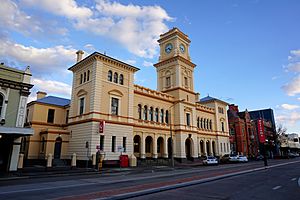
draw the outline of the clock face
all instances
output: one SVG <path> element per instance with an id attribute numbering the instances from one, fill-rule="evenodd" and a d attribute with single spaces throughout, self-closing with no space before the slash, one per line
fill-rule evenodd
<path id="1" fill-rule="evenodd" d="M 172 51 L 173 47 L 174 46 L 170 43 L 168 43 L 165 47 L 165 51 L 166 53 L 170 53 Z"/>
<path id="2" fill-rule="evenodd" d="M 182 54 L 183 53 L 185 52 L 185 46 L 182 44 L 181 43 L 179 47 Z"/>

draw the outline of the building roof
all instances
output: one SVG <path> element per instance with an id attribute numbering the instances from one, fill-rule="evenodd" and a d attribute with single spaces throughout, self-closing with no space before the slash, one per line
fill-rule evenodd
<path id="1" fill-rule="evenodd" d="M 208 96 L 200 99 L 200 103 L 204 103 L 208 102 L 217 101 L 228 105 L 228 103 L 219 99 L 212 97 Z"/>
<path id="2" fill-rule="evenodd" d="M 68 99 L 52 96 L 49 96 L 42 98 L 35 101 L 36 102 L 48 104 L 52 105 L 61 106 L 66 106 L 70 104 L 70 100 Z"/>
<path id="3" fill-rule="evenodd" d="M 100 56 L 105 58 L 111 61 L 113 61 L 128 67 L 131 69 L 133 69 L 135 71 L 141 70 L 140 69 L 136 67 L 131 65 L 124 62 L 111 57 L 106 55 L 107 54 L 103 54 L 98 52 L 95 52 L 91 54 L 85 58 L 80 61 L 76 63 L 67 70 L 71 70 L 75 68 L 74 67 L 78 65 L 78 64 L 84 62 L 82 61 L 88 60 L 88 59 L 96 56 Z"/>

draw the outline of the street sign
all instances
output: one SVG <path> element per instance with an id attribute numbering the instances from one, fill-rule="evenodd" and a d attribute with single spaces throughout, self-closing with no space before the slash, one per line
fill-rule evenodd
<path id="1" fill-rule="evenodd" d="M 99 133 L 103 133 L 104 131 L 105 125 L 105 121 L 100 121 L 99 124 Z"/>
<path id="2" fill-rule="evenodd" d="M 265 143 L 266 137 L 265 139 L 264 129 L 263 120 L 259 119 L 257 122 L 258 131 L 259 139 L 260 143 Z"/>
<path id="3" fill-rule="evenodd" d="M 118 152 L 124 152 L 124 148 L 122 146 L 118 146 L 117 150 L 118 148 Z"/>

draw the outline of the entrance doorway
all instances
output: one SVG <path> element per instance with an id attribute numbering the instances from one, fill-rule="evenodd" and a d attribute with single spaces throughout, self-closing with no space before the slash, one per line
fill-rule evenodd
<path id="1" fill-rule="evenodd" d="M 61 155 L 62 140 L 61 137 L 57 137 L 59 138 L 56 138 L 54 152 L 54 159 L 60 159 Z"/>
<path id="2" fill-rule="evenodd" d="M 192 160 L 192 140 L 189 138 L 187 138 L 185 142 L 185 147 L 186 157 L 188 160 Z"/>

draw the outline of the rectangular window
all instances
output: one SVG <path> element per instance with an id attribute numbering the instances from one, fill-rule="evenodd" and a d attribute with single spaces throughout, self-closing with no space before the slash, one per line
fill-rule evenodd
<path id="1" fill-rule="evenodd" d="M 100 135 L 100 151 L 104 151 L 104 135 Z"/>
<path id="2" fill-rule="evenodd" d="M 111 114 L 114 115 L 118 115 L 119 100 L 120 99 L 114 98 L 112 98 L 111 105 Z"/>
<path id="3" fill-rule="evenodd" d="M 224 109 L 222 107 L 218 107 L 218 112 L 222 114 L 224 114 Z"/>
<path id="4" fill-rule="evenodd" d="M 170 77 L 166 77 L 166 87 L 170 87 L 171 83 Z"/>
<path id="5" fill-rule="evenodd" d="M 191 125 L 190 120 L 190 113 L 186 113 L 186 122 L 187 126 L 190 126 Z"/>
<path id="6" fill-rule="evenodd" d="M 80 104 L 79 107 L 80 105 L 79 110 L 79 115 L 82 115 L 84 112 L 84 97 L 80 98 Z"/>
<path id="7" fill-rule="evenodd" d="M 123 147 L 125 153 L 126 151 L 126 137 L 123 137 Z"/>
<path id="8" fill-rule="evenodd" d="M 48 109 L 48 115 L 47 122 L 50 123 L 54 123 L 54 118 L 55 110 L 53 109 Z"/>
<path id="9" fill-rule="evenodd" d="M 26 123 L 29 122 L 28 115 L 29 117 L 29 109 L 27 109 L 26 112 L 26 117 L 25 121 Z M 0 110 L 0 116 L 1 114 L 1 108 Z M 0 106 L 1 106 L 1 105 L 0 104 Z"/>
<path id="10" fill-rule="evenodd" d="M 112 146 L 111 151 L 114 152 L 115 152 L 116 140 L 116 136 L 112 136 Z"/>
<path id="11" fill-rule="evenodd" d="M 66 121 L 66 125 L 68 123 L 69 111 L 70 110 L 67 110 L 66 115 L 66 120 L 65 118 Z"/>

